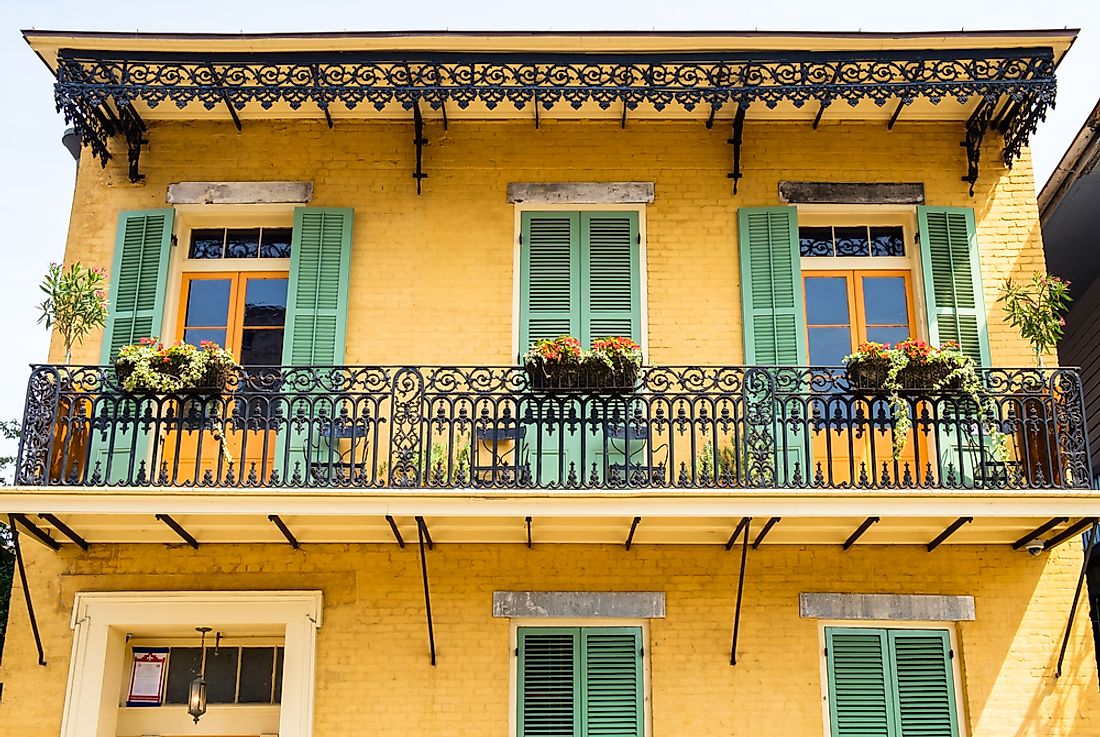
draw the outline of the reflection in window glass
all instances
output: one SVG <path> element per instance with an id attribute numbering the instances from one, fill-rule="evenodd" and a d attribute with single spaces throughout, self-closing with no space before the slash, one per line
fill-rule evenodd
<path id="1" fill-rule="evenodd" d="M 236 699 L 238 648 L 232 647 L 206 648 L 205 676 L 207 683 L 207 694 L 209 703 L 234 703 Z"/>
<path id="2" fill-rule="evenodd" d="M 864 226 L 856 226 L 852 227 L 834 227 L 834 235 L 836 251 L 836 255 L 840 257 L 865 257 L 869 255 L 870 251 L 868 240 L 868 228 Z"/>
<path id="3" fill-rule="evenodd" d="M 904 233 L 902 226 L 871 226 L 870 230 L 871 256 L 894 257 L 905 256 Z"/>
<path id="4" fill-rule="evenodd" d="M 260 258 L 289 258 L 291 253 L 292 228 L 263 228 L 261 237 Z"/>
<path id="5" fill-rule="evenodd" d="M 819 325 L 846 325 L 850 323 L 848 296 L 848 281 L 844 276 L 835 277 L 806 277 L 805 282 L 806 314 L 808 324 Z"/>
<path id="6" fill-rule="evenodd" d="M 189 284 L 185 323 L 187 327 L 223 327 L 228 325 L 231 279 L 193 279 Z"/>
<path id="7" fill-rule="evenodd" d="M 828 227 L 800 227 L 798 231 L 800 244 L 800 255 L 804 257 L 823 256 L 834 256 L 832 228 Z"/>
<path id="8" fill-rule="evenodd" d="M 285 322 L 285 317 L 288 279 L 274 279 L 252 278 L 247 281 L 245 299 L 244 326 L 282 326 Z"/>
<path id="9" fill-rule="evenodd" d="M 852 351 L 850 327 L 808 327 L 808 336 L 809 360 L 813 366 L 836 366 L 843 363 L 843 358 Z"/>
<path id="10" fill-rule="evenodd" d="M 868 324 L 885 324 L 908 325 L 908 308 L 905 284 L 905 278 L 900 276 L 880 277 L 863 276 L 862 281 L 865 319 Z"/>
<path id="11" fill-rule="evenodd" d="M 250 647 L 241 648 L 241 660 L 238 699 L 238 703 L 271 703 L 274 672 L 274 665 L 275 647 L 262 648 Z"/>
<path id="12" fill-rule="evenodd" d="M 226 234 L 226 258 L 257 258 L 259 253 L 260 228 L 251 229 L 227 229 Z"/>
<path id="13" fill-rule="evenodd" d="M 191 233 L 191 239 L 188 257 L 192 259 L 215 259 L 223 257 L 225 229 L 193 229 Z"/>
<path id="14" fill-rule="evenodd" d="M 164 702 L 168 704 L 182 704 L 187 703 L 190 682 L 201 672 L 201 653 L 200 648 L 172 647 L 169 654 L 167 679 Z"/>

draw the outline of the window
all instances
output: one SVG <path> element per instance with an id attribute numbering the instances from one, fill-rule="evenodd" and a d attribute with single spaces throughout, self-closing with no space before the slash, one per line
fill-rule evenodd
<path id="1" fill-rule="evenodd" d="M 218 272 L 214 273 L 188 273 L 183 276 L 179 338 L 194 345 L 206 340 L 216 343 L 234 354 L 240 363 L 247 366 L 267 366 L 281 364 L 286 316 L 288 279 L 286 272 Z"/>
<path id="2" fill-rule="evenodd" d="M 949 631 L 940 630 L 825 627 L 830 737 L 902 737 L 919 734 L 923 737 L 959 737 L 955 687 Z"/>
<path id="3" fill-rule="evenodd" d="M 281 700 L 281 690 L 283 655 L 283 647 L 222 647 L 217 648 L 173 647 L 169 649 L 168 672 L 164 698 L 164 704 L 187 704 L 190 683 L 203 671 L 203 661 L 205 658 L 205 677 L 207 684 L 208 704 L 278 704 Z"/>
<path id="4" fill-rule="evenodd" d="M 805 271 L 804 279 L 807 340 L 810 364 L 817 366 L 837 366 L 859 344 L 868 341 L 894 344 L 912 336 L 912 296 L 909 272 L 881 270 Z"/>
<path id="5" fill-rule="evenodd" d="M 523 353 L 536 340 L 570 333 L 587 346 L 594 337 L 627 336 L 642 344 L 640 237 L 638 212 L 632 211 L 590 212 L 523 212 L 522 217 L 521 250 L 519 352 Z"/>
<path id="6" fill-rule="evenodd" d="M 584 627 L 550 628 L 520 627 L 518 631 L 518 661 L 517 736 L 522 737 L 595 737 L 599 735 L 614 735 L 618 737 L 644 737 L 643 705 L 642 634 L 641 627 Z"/>
<path id="7" fill-rule="evenodd" d="M 252 228 L 198 228 L 191 230 L 188 258 L 194 259 L 251 258 L 289 258 L 291 253 L 292 229 L 284 227 L 256 227 Z"/>

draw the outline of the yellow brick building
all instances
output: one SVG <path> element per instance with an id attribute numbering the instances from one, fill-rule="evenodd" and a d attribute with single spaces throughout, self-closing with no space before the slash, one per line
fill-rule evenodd
<path id="1" fill-rule="evenodd" d="M 60 342 L 31 377 L 17 483 L 0 500 L 18 534 L 25 573 L 17 582 L 1 674 L 0 730 L 34 736 L 488 734 L 504 737 L 724 735 L 767 729 L 779 735 L 972 737 L 1100 734 L 1100 701 L 1093 644 L 1075 594 L 1082 561 L 1077 539 L 1100 515 L 1088 465 L 1080 384 L 1073 370 L 1040 369 L 995 302 L 1001 281 L 1044 269 L 1027 135 L 1053 99 L 1054 72 L 1073 32 L 929 34 L 379 34 L 208 36 L 26 32 L 28 42 L 57 75 L 57 100 L 84 140 L 65 259 L 109 270 L 112 314 L 104 335 L 83 342 L 66 368 Z M 950 387 L 904 394 L 915 429 L 906 434 L 884 394 L 852 384 L 837 363 L 862 340 L 955 342 L 980 365 L 981 401 L 970 404 Z M 217 392 L 128 392 L 110 367 L 121 346 L 145 337 L 217 341 L 246 367 Z M 518 363 L 534 338 L 628 336 L 641 346 L 644 367 L 624 385 L 599 382 L 589 367 L 560 385 Z"/>

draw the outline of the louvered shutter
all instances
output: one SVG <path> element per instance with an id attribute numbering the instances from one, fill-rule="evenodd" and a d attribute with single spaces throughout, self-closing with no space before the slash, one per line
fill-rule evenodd
<path id="1" fill-rule="evenodd" d="M 936 345 L 953 340 L 980 365 L 988 366 L 990 361 L 988 337 L 973 208 L 918 207 L 921 256 L 930 341 Z"/>
<path id="2" fill-rule="evenodd" d="M 174 209 L 121 212 L 112 267 L 108 318 L 101 352 L 103 364 L 112 362 L 120 348 L 145 337 L 159 337 L 161 331 L 173 225 Z"/>
<path id="3" fill-rule="evenodd" d="M 806 356 L 805 333 L 796 207 L 770 207 L 766 208 L 740 208 L 739 213 L 741 280 L 743 308 L 745 360 L 746 365 L 804 365 Z"/>
<path id="4" fill-rule="evenodd" d="M 111 364 L 123 346 L 135 343 L 141 338 L 160 337 L 162 325 L 175 210 L 168 208 L 142 211 L 125 211 L 120 214 L 114 256 L 110 271 L 110 286 L 108 316 L 101 349 L 101 363 Z M 147 401 L 132 400 L 110 405 L 101 405 L 94 410 L 97 417 L 103 419 L 110 415 L 110 432 L 106 438 L 93 432 L 89 444 L 88 478 L 97 473 L 109 485 L 138 480 L 143 463 L 147 463 L 152 427 L 144 425 L 137 420 L 145 412 Z M 147 464 L 145 471 L 146 479 L 154 475 Z"/>
<path id="5" fill-rule="evenodd" d="M 949 636 L 947 631 L 905 630 L 889 630 L 889 645 L 892 669 L 897 691 L 896 703 L 897 725 L 896 736 L 901 737 L 958 737 L 958 729 Z"/>
<path id="6" fill-rule="evenodd" d="M 895 730 L 895 713 L 889 674 L 890 660 L 886 630 L 848 628 L 826 628 L 828 691 L 831 731 L 829 737 L 897 737 Z"/>
<path id="7" fill-rule="evenodd" d="M 583 212 L 581 216 L 581 292 L 582 316 L 579 339 L 587 346 L 596 338 L 611 336 L 627 336 L 641 343 L 640 306 L 640 275 L 638 214 L 634 212 Z"/>
<path id="8" fill-rule="evenodd" d="M 580 681 L 580 637 L 578 628 L 518 628 L 518 700 L 518 737 L 580 737 L 580 701 L 577 692 Z"/>
<path id="9" fill-rule="evenodd" d="M 583 657 L 582 672 L 581 706 L 584 737 L 643 737 L 643 710 L 641 632 L 640 628 L 583 628 L 581 632 Z"/>
<path id="10" fill-rule="evenodd" d="M 521 233 L 520 337 L 519 352 L 524 353 L 534 341 L 568 334 L 581 338 L 581 305 L 580 282 L 581 266 L 580 243 L 580 217 L 578 213 L 560 212 L 526 212 L 522 214 Z"/>
<path id="11" fill-rule="evenodd" d="M 286 365 L 298 366 L 339 364 L 343 361 L 348 302 L 351 246 L 352 209 L 297 208 L 295 212 L 284 345 L 282 361 Z"/>

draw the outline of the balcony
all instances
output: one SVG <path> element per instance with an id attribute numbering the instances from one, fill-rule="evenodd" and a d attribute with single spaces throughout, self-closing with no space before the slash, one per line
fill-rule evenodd
<path id="1" fill-rule="evenodd" d="M 1091 479 L 1080 377 L 1071 369 L 982 369 L 982 405 L 956 391 L 903 394 L 911 425 L 901 443 L 896 415 L 884 394 L 851 392 L 842 367 L 645 367 L 634 386 L 615 390 L 534 386 L 522 367 L 266 367 L 243 370 L 224 393 L 213 395 L 134 395 L 123 392 L 111 367 L 38 365 L 30 377 L 16 480 L 19 486 L 512 491 L 661 490 L 928 490 L 1089 489 Z"/>

